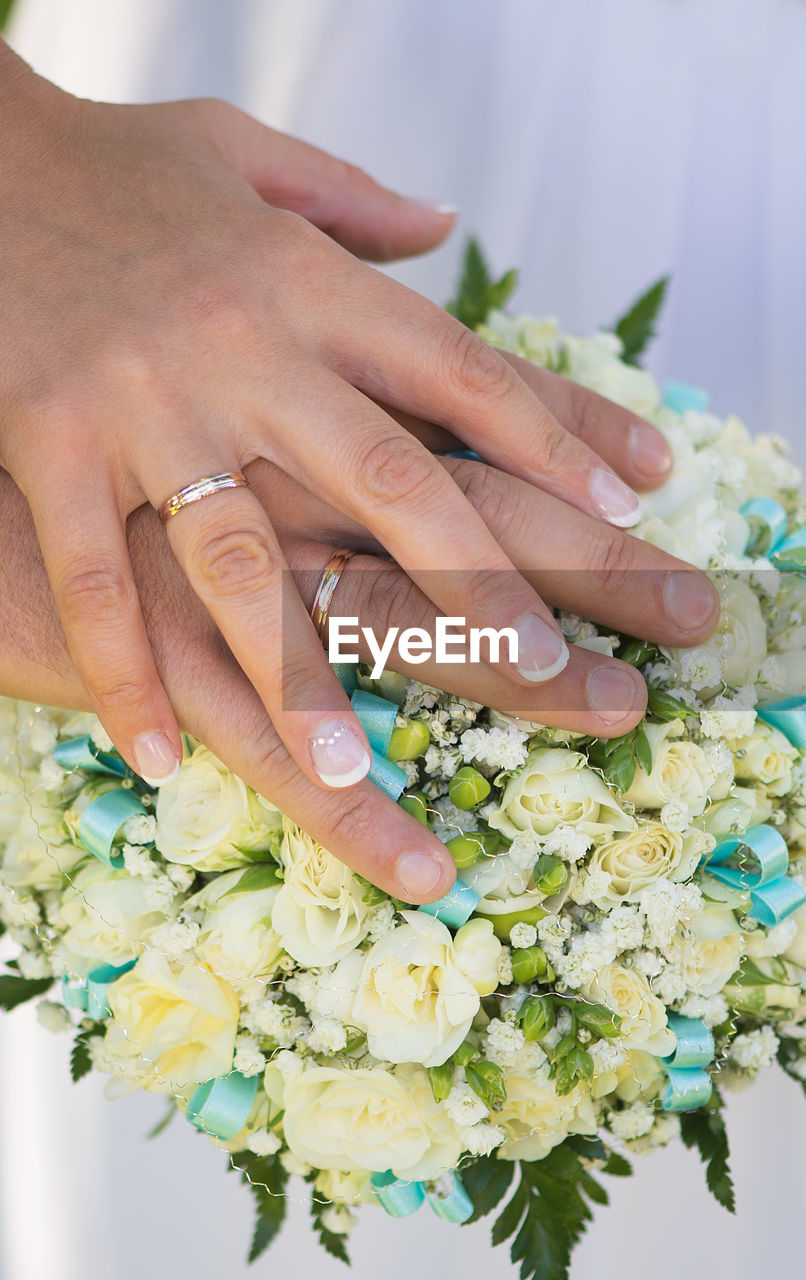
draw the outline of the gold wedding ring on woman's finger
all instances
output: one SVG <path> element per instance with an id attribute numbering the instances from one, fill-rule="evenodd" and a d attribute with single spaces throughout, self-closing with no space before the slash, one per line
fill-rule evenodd
<path id="1" fill-rule="evenodd" d="M 248 486 L 248 481 L 242 473 L 226 472 L 210 476 L 204 477 L 184 487 L 169 497 L 158 509 L 160 519 L 164 525 L 185 507 L 223 490 Z"/>
<path id="2" fill-rule="evenodd" d="M 338 585 L 341 575 L 349 561 L 355 553 L 347 549 L 342 549 L 334 554 L 324 568 L 315 593 L 310 615 L 320 640 L 324 646 L 326 640 L 327 624 L 329 608 Z"/>

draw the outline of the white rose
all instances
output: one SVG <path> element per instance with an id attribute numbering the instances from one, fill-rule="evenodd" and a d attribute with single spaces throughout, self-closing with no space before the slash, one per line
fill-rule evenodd
<path id="1" fill-rule="evenodd" d="M 279 889 L 274 869 L 267 864 L 241 871 L 237 870 L 218 876 L 184 905 L 187 910 L 201 908 L 200 931 L 195 947 L 197 957 L 214 972 L 237 984 L 256 978 L 266 978 L 274 972 L 282 952 L 281 941 L 272 926 L 272 911 Z"/>
<path id="2" fill-rule="evenodd" d="M 707 907 L 694 918 L 691 924 L 691 936 L 680 941 L 678 964 L 689 991 L 704 996 L 713 996 L 722 990 L 737 969 L 744 953 L 744 941 L 733 911 L 721 905 Z"/>
<path id="3" fill-rule="evenodd" d="M 541 1083 L 533 1076 L 514 1074 L 505 1076 L 507 1097 L 495 1117 L 495 1123 L 503 1129 L 507 1139 L 498 1149 L 498 1157 L 511 1160 L 541 1160 L 571 1133 L 593 1134 L 596 1130 L 596 1114 L 589 1090 L 583 1086 L 576 1086 L 567 1096 L 558 1095 L 552 1082 Z"/>
<path id="4" fill-rule="evenodd" d="M 355 949 L 367 934 L 369 909 L 364 900 L 364 887 L 348 867 L 288 820 L 284 819 L 280 855 L 285 871 L 285 880 L 276 898 L 272 913 L 272 925 L 281 938 L 284 949 L 300 964 L 319 967 L 337 963 Z"/>
<path id="5" fill-rule="evenodd" d="M 80 860 L 86 856 L 86 850 L 66 838 L 60 811 L 48 806 L 35 793 L 21 795 L 0 793 L 0 879 L 15 888 L 32 887 L 39 889 L 58 888 Z"/>
<path id="6" fill-rule="evenodd" d="M 758 720 L 750 736 L 732 740 L 729 744 L 734 754 L 736 776 L 741 779 L 763 784 L 768 795 L 784 796 L 793 788 L 792 765 L 799 757 L 799 752 L 781 731 Z"/>
<path id="7" fill-rule="evenodd" d="M 624 1048 L 641 1049 L 648 1053 L 664 1056 L 674 1048 L 675 1040 L 673 1033 L 668 1029 L 666 1006 L 654 995 L 646 978 L 637 971 L 618 964 L 611 964 L 600 967 L 594 980 L 583 992 L 591 999 L 604 1004 L 623 1019 L 618 1040 Z"/>
<path id="8" fill-rule="evenodd" d="M 130 1058 L 145 1079 L 175 1089 L 183 1089 L 229 1072 L 232 1066 L 240 1009 L 238 998 L 231 986 L 202 966 L 176 964 L 153 951 L 147 951 L 132 970 L 110 985 L 108 998 L 113 1019 L 105 1038 L 113 1053 L 122 1058 Z"/>
<path id="9" fill-rule="evenodd" d="M 597 901 L 597 905 L 604 906 L 624 901 L 631 902 L 638 900 L 644 888 L 662 878 L 680 881 L 688 879 L 697 868 L 704 837 L 697 833 L 692 833 L 685 838 L 677 832 L 672 832 L 657 822 L 642 823 L 637 832 L 618 837 L 595 848 L 590 856 L 588 867 L 591 872 L 602 871 L 608 874 L 609 879 L 606 891 Z"/>
<path id="10" fill-rule="evenodd" d="M 764 823 L 772 813 L 773 804 L 760 788 L 753 788 L 736 786 L 729 797 L 710 806 L 701 817 L 698 824 L 707 832 L 716 837 L 726 836 L 730 834 L 741 834 L 751 826 Z"/>
<path id="11" fill-rule="evenodd" d="M 430 1179 L 456 1166 L 463 1147 L 459 1132 L 442 1107 L 434 1102 L 426 1072 L 409 1065 L 392 1072 L 379 1067 L 351 1069 L 335 1067 L 313 1067 L 284 1085 L 282 1096 L 284 1134 L 294 1156 L 318 1169 L 333 1169 L 347 1172 L 363 1170 L 381 1172 L 391 1170 L 398 1176 L 412 1180 Z"/>
<path id="12" fill-rule="evenodd" d="M 494 935 L 492 923 L 488 919 L 475 918 L 470 920 L 456 932 L 453 941 L 457 966 L 466 976 L 481 996 L 486 996 L 495 991 L 498 985 L 498 965 L 502 950 L 501 941 Z"/>
<path id="13" fill-rule="evenodd" d="M 431 1067 L 445 1062 L 463 1041 L 480 1006 L 479 991 L 461 965 L 467 962 L 476 980 L 480 978 L 486 993 L 497 986 L 497 961 L 502 949 L 488 922 L 478 920 L 464 936 L 467 925 L 458 931 L 455 942 L 446 926 L 432 916 L 418 911 L 403 911 L 404 922 L 375 943 L 365 956 L 355 953 L 337 966 L 331 982 L 336 998 L 334 1013 L 342 1021 L 365 1031 L 370 1052 L 378 1059 L 397 1063 L 416 1062 Z M 483 942 L 483 954 L 473 956 L 473 939 Z M 339 999 L 338 992 L 356 993 Z"/>
<path id="14" fill-rule="evenodd" d="M 783 957 L 806 971 L 806 905 L 796 911 L 792 917 L 797 926 L 797 931 L 789 946 L 785 952 Z"/>
<path id="15" fill-rule="evenodd" d="M 189 757 L 183 761 L 176 781 L 159 789 L 156 802 L 157 832 L 155 840 L 156 847 L 169 861 L 194 867 L 203 872 L 219 871 L 243 865 L 256 860 L 272 847 L 281 826 L 281 814 L 229 770 L 205 747 L 197 746 Z"/>
<path id="16" fill-rule="evenodd" d="M 705 808 L 715 780 L 714 772 L 702 748 L 690 741 L 679 739 L 684 727 L 677 722 L 669 722 L 661 725 L 649 724 L 644 726 L 652 754 L 652 768 L 649 774 L 638 765 L 634 779 L 624 797 L 639 808 L 658 809 L 673 800 L 682 799 L 692 816 L 699 815 Z"/>
<path id="17" fill-rule="evenodd" d="M 143 949 L 143 940 L 148 931 L 164 923 L 166 916 L 149 904 L 146 884 L 142 879 L 111 868 L 93 858 L 74 874 L 72 883 L 64 893 L 52 923 L 61 934 L 55 951 L 70 976 L 83 977 L 100 964 L 119 966 L 134 960 Z"/>
<path id="18" fill-rule="evenodd" d="M 548 835 L 559 825 L 569 825 L 591 837 L 614 831 L 627 831 L 635 829 L 635 822 L 619 805 L 614 795 L 596 772 L 586 766 L 584 755 L 561 748 L 537 748 L 531 751 L 524 766 L 513 774 L 506 783 L 499 806 L 489 817 L 489 824 L 513 840 L 521 831 L 533 830 L 540 835 Z"/>
<path id="19" fill-rule="evenodd" d="M 780 677 L 776 686 L 776 697 L 787 697 L 800 696 L 806 686 L 806 649 L 777 652 L 770 655 L 774 660 L 777 673 Z"/>

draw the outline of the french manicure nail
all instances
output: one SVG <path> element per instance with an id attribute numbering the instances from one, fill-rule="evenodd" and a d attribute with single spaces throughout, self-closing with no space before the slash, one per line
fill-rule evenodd
<path id="1" fill-rule="evenodd" d="M 316 773 L 325 784 L 334 788 L 344 788 L 354 785 L 368 774 L 371 763 L 370 754 L 351 725 L 342 719 L 331 718 L 321 722 L 310 739 L 310 751 Z"/>
<path id="2" fill-rule="evenodd" d="M 449 203 L 436 201 L 428 199 L 408 197 L 409 201 L 438 214 L 445 216 L 458 214 L 459 210 L 457 206 Z"/>
<path id="3" fill-rule="evenodd" d="M 444 875 L 443 863 L 436 857 L 420 851 L 404 853 L 398 857 L 396 865 L 396 875 L 406 897 L 415 900 L 428 897 L 441 885 Z"/>
<path id="4" fill-rule="evenodd" d="M 715 591 L 709 580 L 697 571 L 680 570 L 668 573 L 663 589 L 664 603 L 667 615 L 684 630 L 689 631 L 696 630 L 708 621 L 714 614 L 717 600 Z"/>
<path id="5" fill-rule="evenodd" d="M 636 680 L 621 666 L 607 665 L 593 669 L 589 674 L 586 683 L 587 700 L 590 707 L 605 723 L 611 724 L 619 722 L 626 717 L 635 704 L 637 692 Z"/>
<path id="6" fill-rule="evenodd" d="M 608 522 L 620 528 L 628 528 L 634 526 L 640 520 L 640 500 L 637 494 L 613 473 L 603 468 L 598 468 L 593 472 L 589 489 L 589 496 L 596 511 Z"/>
<path id="7" fill-rule="evenodd" d="M 629 449 L 632 462 L 636 470 L 649 478 L 658 479 L 670 472 L 672 460 L 669 446 L 661 433 L 649 425 L 641 422 L 636 422 L 631 425 L 629 435 Z"/>
<path id="8" fill-rule="evenodd" d="M 132 747 L 138 773 L 149 786 L 166 786 L 177 779 L 180 768 L 180 762 L 167 736 L 160 732 L 152 732 L 141 735 L 134 740 Z"/>
<path id="9" fill-rule="evenodd" d="M 518 637 L 518 655 L 516 665 L 519 674 L 525 679 L 534 683 L 546 681 L 556 676 L 564 669 L 570 657 L 568 647 L 561 635 L 537 614 L 523 614 L 511 624 Z"/>

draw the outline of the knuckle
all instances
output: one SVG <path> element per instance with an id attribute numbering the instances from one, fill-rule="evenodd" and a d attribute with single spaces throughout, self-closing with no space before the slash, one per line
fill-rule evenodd
<path id="1" fill-rule="evenodd" d="M 90 567 L 79 565 L 69 567 L 62 575 L 58 585 L 62 616 L 66 626 L 77 626 L 83 623 L 109 623 L 110 619 L 129 610 L 134 601 L 134 588 L 122 566 L 110 562 L 105 564 L 95 564 Z"/>
<path id="2" fill-rule="evenodd" d="M 513 584 L 517 576 L 516 570 L 478 570 L 469 573 L 462 582 L 462 596 L 465 603 L 465 614 L 476 619 L 493 616 L 500 611 L 501 600 L 509 583 L 510 574 Z"/>
<path id="3" fill-rule="evenodd" d="M 541 470 L 550 473 L 564 471 L 576 463 L 568 434 L 558 425 L 554 423 L 546 423 L 538 430 L 536 438 L 536 452 Z"/>
<path id="4" fill-rule="evenodd" d="M 107 672 L 102 680 L 94 682 L 92 691 L 95 702 L 102 708 L 105 714 L 116 718 L 131 719 L 154 702 L 154 687 L 149 679 L 132 675 L 126 679 L 122 676 L 114 678 Z"/>
<path id="5" fill-rule="evenodd" d="M 196 570 L 202 583 L 217 595 L 232 596 L 268 588 L 281 572 L 279 557 L 265 529 L 243 525 L 214 531 L 205 537 L 195 552 L 194 560 Z"/>
<path id="6" fill-rule="evenodd" d="M 255 321 L 247 298 L 237 284 L 217 276 L 210 276 L 187 284 L 183 301 L 190 324 L 214 332 L 216 336 L 225 338 L 234 343 L 245 343 L 255 331 Z"/>
<path id="7" fill-rule="evenodd" d="M 379 505 L 407 502 L 415 497 L 423 497 L 431 490 L 437 465 L 421 446 L 408 442 L 402 432 L 377 437 L 364 451 L 358 474 L 362 493 L 365 499 Z"/>
<path id="8" fill-rule="evenodd" d="M 605 595 L 621 593 L 627 585 L 630 575 L 639 570 L 638 557 L 640 545 L 620 532 L 597 527 L 590 530 L 588 536 L 587 556 L 597 591 Z"/>
<path id="9" fill-rule="evenodd" d="M 433 619 L 428 614 L 427 602 L 417 586 L 405 575 L 396 570 L 381 570 L 365 576 L 368 580 L 366 584 L 366 597 L 360 602 L 359 615 L 368 619 L 375 632 L 390 631 L 392 627 L 429 626 Z"/>
<path id="10" fill-rule="evenodd" d="M 483 464 L 468 461 L 463 464 L 466 469 L 459 476 L 455 475 L 467 499 L 487 526 L 498 531 L 507 523 L 513 506 L 512 494 L 507 495 L 499 473 L 494 469 Z"/>
<path id="11" fill-rule="evenodd" d="M 349 852 L 352 859 L 360 856 L 362 850 L 376 850 L 377 844 L 378 814 L 373 812 L 374 806 L 369 803 L 367 797 L 356 793 L 356 788 L 336 793 L 332 802 L 327 805 L 322 818 L 323 837 L 322 844 L 340 857 L 340 850 Z"/>
<path id="12" fill-rule="evenodd" d="M 249 754 L 256 779 L 265 779 L 266 784 L 262 794 L 281 794 L 284 788 L 299 780 L 299 771 L 269 719 L 262 717 L 260 723 L 256 725 L 249 739 Z"/>
<path id="13" fill-rule="evenodd" d="M 498 403 L 511 391 L 514 381 L 514 375 L 510 367 L 497 352 L 472 331 L 462 326 L 451 326 L 443 344 L 442 361 L 445 380 L 457 398 L 463 401 L 472 398 L 481 398 L 489 402 Z"/>

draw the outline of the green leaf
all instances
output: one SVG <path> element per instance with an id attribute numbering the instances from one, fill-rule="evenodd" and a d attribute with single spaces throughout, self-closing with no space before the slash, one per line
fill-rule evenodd
<path id="1" fill-rule="evenodd" d="M 11 12 L 14 6 L 15 0 L 0 0 L 0 32 L 6 31 Z"/>
<path id="2" fill-rule="evenodd" d="M 602 1172 L 611 1176 L 622 1177 L 627 1177 L 632 1175 L 632 1167 L 627 1159 L 615 1152 L 611 1152 L 606 1162 L 602 1168 Z"/>
<path id="3" fill-rule="evenodd" d="M 691 709 L 686 703 L 650 686 L 648 690 L 648 709 L 653 717 L 662 721 L 671 721 L 691 715 Z"/>
<path id="4" fill-rule="evenodd" d="M 350 1260 L 344 1236 L 331 1231 L 322 1223 L 321 1216 L 324 1210 L 330 1207 L 331 1202 L 322 1199 L 317 1192 L 313 1190 L 310 1208 L 313 1227 L 323 1248 L 333 1257 L 349 1266 Z"/>
<path id="5" fill-rule="evenodd" d="M 658 647 L 650 642 L 643 640 L 624 636 L 621 640 L 616 656 L 622 661 L 626 662 L 636 667 L 641 667 L 649 661 L 654 661 L 659 653 Z"/>
<path id="6" fill-rule="evenodd" d="M 731 1213 L 735 1213 L 735 1196 L 729 1168 L 729 1148 L 727 1132 L 721 1110 L 721 1100 L 717 1093 L 708 1108 L 681 1114 L 681 1136 L 686 1146 L 697 1149 L 706 1168 L 706 1178 L 707 1186 L 718 1202 Z"/>
<path id="7" fill-rule="evenodd" d="M 474 1222 L 490 1213 L 500 1202 L 511 1184 L 514 1173 L 514 1162 L 497 1159 L 493 1156 L 486 1156 L 465 1165 L 461 1169 L 462 1182 L 474 1205 L 474 1213 L 468 1222 Z"/>
<path id="8" fill-rule="evenodd" d="M 517 1190 L 495 1222 L 492 1232 L 492 1242 L 494 1246 L 509 1238 L 516 1230 L 522 1218 L 528 1202 L 529 1196 L 528 1186 L 523 1178 L 522 1178 Z"/>
<path id="9" fill-rule="evenodd" d="M 649 775 L 652 770 L 652 753 L 650 743 L 643 726 L 639 726 L 635 731 L 634 740 L 634 755 L 641 768 Z"/>
<path id="10" fill-rule="evenodd" d="M 46 993 L 53 984 L 54 979 L 50 977 L 41 979 L 27 979 L 11 974 L 2 974 L 0 978 L 0 1008 L 9 1011 L 21 1004 Z"/>
<path id="11" fill-rule="evenodd" d="M 177 1113 L 178 1109 L 172 1100 L 168 1105 L 167 1109 L 163 1117 L 153 1127 L 146 1135 L 146 1140 L 149 1141 L 154 1139 L 163 1133 L 167 1128 Z"/>
<path id="12" fill-rule="evenodd" d="M 614 331 L 623 343 L 622 359 L 629 364 L 637 366 L 647 346 L 656 334 L 655 325 L 662 309 L 670 277 L 664 275 L 648 289 L 615 324 Z"/>
<path id="13" fill-rule="evenodd" d="M 92 1037 L 105 1034 L 105 1024 L 101 1021 L 95 1021 L 89 1027 L 85 1026 L 77 1035 L 72 1048 L 70 1059 L 71 1078 L 75 1083 L 91 1072 L 92 1066 L 89 1048 L 89 1042 Z"/>
<path id="14" fill-rule="evenodd" d="M 776 957 L 769 957 L 765 959 L 769 970 L 764 970 L 749 957 L 744 957 L 741 962 L 739 968 L 729 981 L 742 986 L 751 987 L 769 985 L 797 985 L 788 981 L 790 975 L 784 963 Z"/>
<path id="15" fill-rule="evenodd" d="M 248 1152 L 239 1152 L 231 1155 L 231 1166 L 240 1172 L 243 1183 L 249 1187 L 254 1199 L 257 1213 L 254 1232 L 248 1257 L 249 1262 L 255 1261 L 269 1246 L 277 1234 L 285 1217 L 286 1207 L 285 1191 L 289 1176 L 276 1156 L 259 1157 Z"/>
<path id="16" fill-rule="evenodd" d="M 517 286 L 518 276 L 514 270 L 507 271 L 497 282 L 493 280 L 487 263 L 477 241 L 471 237 L 467 243 L 457 295 L 447 306 L 447 310 L 469 328 L 474 329 L 485 322 L 491 310 L 502 308 Z"/>
<path id="17" fill-rule="evenodd" d="M 237 882 L 222 895 L 220 900 L 223 901 L 230 896 L 235 896 L 248 893 L 259 892 L 275 886 L 283 882 L 275 864 L 267 862 L 261 862 L 247 868 L 241 875 Z"/>

